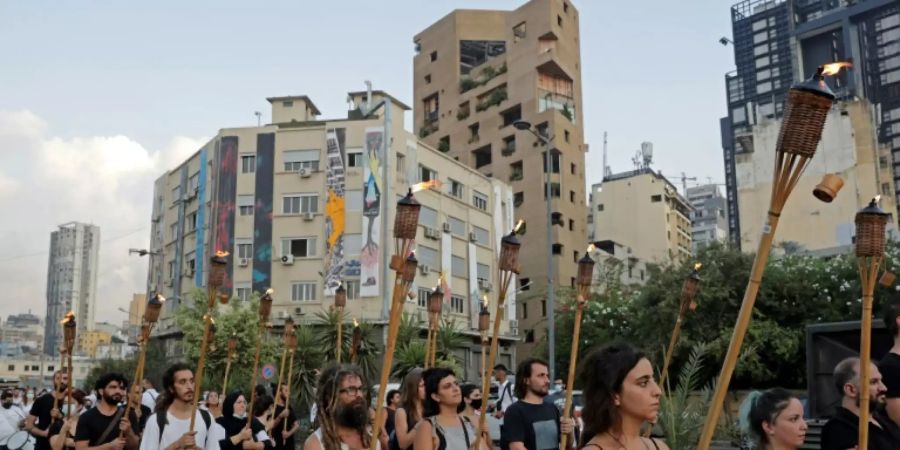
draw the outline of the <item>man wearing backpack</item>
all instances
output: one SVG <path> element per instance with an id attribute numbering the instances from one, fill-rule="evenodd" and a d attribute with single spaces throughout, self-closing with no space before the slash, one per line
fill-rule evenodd
<path id="1" fill-rule="evenodd" d="M 218 425 L 214 423 L 209 413 L 198 408 L 195 413 L 195 424 L 194 431 L 190 432 L 191 413 L 195 392 L 194 375 L 191 367 L 183 363 L 177 363 L 167 369 L 163 376 L 163 392 L 156 406 L 156 411 L 147 421 L 139 450 L 186 450 L 190 449 L 219 450 L 219 439 L 223 439 L 225 434 Z"/>
<path id="2" fill-rule="evenodd" d="M 125 394 L 128 382 L 122 374 L 114 373 L 108 373 L 101 376 L 95 383 L 94 389 L 98 397 L 96 407 L 84 412 L 79 418 L 74 439 L 76 450 L 132 450 L 137 449 L 139 442 L 137 427 L 138 420 L 133 409 L 127 418 L 124 414 L 126 408 L 120 406 Z"/>
<path id="3" fill-rule="evenodd" d="M 502 364 L 498 364 L 493 368 L 494 372 L 494 376 L 499 385 L 498 392 L 498 399 L 495 404 L 494 415 L 497 419 L 502 419 L 508 407 L 517 401 L 513 393 L 512 385 L 511 381 L 507 378 L 508 371 L 505 365 Z"/>

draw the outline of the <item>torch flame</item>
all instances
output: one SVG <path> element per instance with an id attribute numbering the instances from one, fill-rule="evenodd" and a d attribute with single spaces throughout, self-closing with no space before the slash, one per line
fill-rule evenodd
<path id="1" fill-rule="evenodd" d="M 274 294 L 274 289 L 270 288 L 266 290 L 265 294 L 270 296 Z"/>
<path id="2" fill-rule="evenodd" d="M 823 75 L 832 76 L 838 74 L 842 68 L 853 68 L 852 64 L 848 62 L 833 62 L 835 63 L 826 64 L 821 67 Z"/>
<path id="3" fill-rule="evenodd" d="M 215 254 L 216 257 L 223 258 L 228 256 L 229 254 L 229 252 L 220 250 L 217 250 Z"/>
<path id="4" fill-rule="evenodd" d="M 517 223 L 513 230 L 513 233 L 516 234 L 518 233 L 522 226 L 524 226 L 525 222 L 523 219 L 520 219 Z"/>
<path id="5" fill-rule="evenodd" d="M 876 204 L 880 202 L 880 199 L 881 195 L 879 194 L 873 198 L 874 203 L 876 203 Z"/>
<path id="6" fill-rule="evenodd" d="M 482 305 L 486 308 L 489 304 L 489 298 L 487 294 L 483 295 Z"/>
<path id="7" fill-rule="evenodd" d="M 354 327 L 359 327 L 359 323 L 357 319 L 355 317 L 353 320 Z"/>
<path id="8" fill-rule="evenodd" d="M 698 262 L 694 264 L 694 270 L 697 271 L 702 267 L 702 263 Z"/>
<path id="9" fill-rule="evenodd" d="M 442 186 L 442 182 L 436 179 L 430 181 L 422 182 L 415 184 L 410 187 L 411 192 L 414 193 L 424 190 L 435 188 L 439 188 Z"/>
<path id="10" fill-rule="evenodd" d="M 70 311 L 65 314 L 63 319 L 58 323 L 63 324 L 65 324 L 69 322 L 75 318 L 75 315 L 73 311 Z"/>
<path id="11" fill-rule="evenodd" d="M 590 253 L 596 250 L 596 246 L 592 243 L 587 247 L 587 253 Z"/>

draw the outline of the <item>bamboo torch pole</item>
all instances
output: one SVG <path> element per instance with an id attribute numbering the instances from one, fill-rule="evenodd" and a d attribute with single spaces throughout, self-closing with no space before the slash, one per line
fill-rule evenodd
<path id="1" fill-rule="evenodd" d="M 143 377 L 145 367 L 147 347 L 149 342 L 151 332 L 153 327 L 158 321 L 165 298 L 158 293 L 148 300 L 142 320 L 141 333 L 138 338 L 139 350 L 139 354 L 131 389 L 132 394 L 140 395 L 141 387 L 140 383 Z M 126 407 L 124 417 L 128 417 L 131 410 L 135 408 L 134 402 L 131 394 L 126 397 Z M 120 435 L 124 437 L 124 431 Z"/>
<path id="2" fill-rule="evenodd" d="M 336 287 L 334 298 L 334 307 L 337 315 L 336 326 L 336 359 L 338 364 L 340 364 L 342 360 L 343 340 L 343 315 L 347 299 L 346 290 L 341 282 L 337 288 Z"/>
<path id="3" fill-rule="evenodd" d="M 429 315 L 429 322 L 428 339 L 426 343 L 426 355 L 425 368 L 429 368 L 434 367 L 436 360 L 436 355 L 438 328 L 442 310 L 444 293 L 439 283 L 429 295 L 427 306 L 427 310 Z"/>
<path id="4" fill-rule="evenodd" d="M 575 318 L 566 386 L 565 385 L 566 394 L 563 412 L 563 418 L 566 422 L 571 419 L 571 415 L 574 386 L 579 347 L 581 324 L 583 315 L 583 311 L 589 297 L 593 278 L 594 260 L 589 256 L 594 247 L 592 243 L 578 263 L 578 270 L 576 282 L 577 290 Z M 562 434 L 560 444 L 560 450 L 567 450 L 569 446 L 567 434 Z"/>
<path id="5" fill-rule="evenodd" d="M 276 404 L 277 400 L 281 394 L 281 389 L 287 358 L 290 348 L 291 340 L 294 334 L 294 324 L 292 318 L 288 317 L 284 324 L 283 347 L 281 363 L 279 369 L 279 376 L 277 386 L 275 393 Z M 287 372 L 290 373 L 290 368 Z"/>
<path id="6" fill-rule="evenodd" d="M 880 196 L 876 196 L 869 205 L 858 212 L 855 217 L 856 229 L 856 253 L 861 281 L 863 298 L 860 354 L 860 391 L 858 437 L 858 448 L 867 450 L 868 440 L 869 420 L 871 414 L 869 389 L 871 368 L 871 340 L 873 297 L 878 272 L 883 258 L 885 246 L 885 229 L 889 216 L 877 206 Z"/>
<path id="7" fill-rule="evenodd" d="M 669 368 L 673 354 L 680 336 L 683 321 L 688 311 L 694 307 L 694 300 L 698 290 L 700 280 L 699 271 L 702 265 L 700 263 L 696 263 L 693 270 L 689 276 L 684 280 L 679 311 L 665 357 L 660 378 L 660 385 L 664 386 L 666 382 Z"/>
<path id="8" fill-rule="evenodd" d="M 499 338 L 500 325 L 507 292 L 510 284 L 515 275 L 519 273 L 518 255 L 521 245 L 516 235 L 522 228 L 524 221 L 520 220 L 513 231 L 501 239 L 501 251 L 498 260 L 499 285 L 498 298 L 494 316 L 493 328 L 487 365 L 484 368 L 482 388 L 482 393 L 490 393 L 490 369 L 495 364 Z M 480 413 L 479 422 L 474 443 L 471 449 L 479 450 L 483 431 L 485 427 L 487 412 L 487 402 L 483 402 Z"/>
<path id="9" fill-rule="evenodd" d="M 356 364 L 358 357 L 362 340 L 362 331 L 359 325 L 359 323 L 354 317 L 353 321 L 354 327 L 352 331 L 352 338 L 351 342 L 350 355 L 349 359 L 351 364 Z"/>
<path id="10" fill-rule="evenodd" d="M 835 96 L 824 82 L 824 76 L 835 74 L 845 62 L 820 67 L 816 75 L 789 90 L 782 125 L 777 143 L 773 183 L 767 222 L 763 228 L 759 246 L 731 340 L 708 412 L 698 445 L 698 450 L 709 450 L 719 419 L 721 411 L 751 317 L 758 290 L 761 283 L 779 218 L 787 200 L 807 165 L 814 155 L 822 133 L 827 115 L 833 103 Z"/>
<path id="11" fill-rule="evenodd" d="M 62 373 L 68 373 L 66 367 L 66 346 L 59 347 L 60 358 L 60 362 L 57 370 L 58 374 L 54 373 L 54 383 L 53 404 L 53 408 L 51 411 L 58 409 L 58 405 L 59 401 L 58 397 L 61 383 Z"/>
<path id="12" fill-rule="evenodd" d="M 395 281 L 392 293 L 386 347 L 379 380 L 379 386 L 376 403 L 375 425 L 384 423 L 384 401 L 396 344 L 397 332 L 402 313 L 404 299 L 412 283 L 415 279 L 418 262 L 412 251 L 417 231 L 419 213 L 421 206 L 413 195 L 414 190 L 427 189 L 440 184 L 428 182 L 419 184 L 410 189 L 408 193 L 397 202 L 396 208 L 393 234 L 395 241 L 395 254 L 391 257 L 390 268 L 395 271 Z M 373 432 L 370 443 L 370 449 L 375 449 L 379 442 L 379 433 Z"/>
<path id="13" fill-rule="evenodd" d="M 203 316 L 204 324 L 204 334 L 201 342 L 200 353 L 195 376 L 195 393 L 193 397 L 190 419 L 190 425 L 189 432 L 193 432 L 195 428 L 196 413 L 202 388 L 206 357 L 211 333 L 212 319 L 212 314 L 215 305 L 219 287 L 224 285 L 226 274 L 227 259 L 228 253 L 223 251 L 217 251 L 215 255 L 210 258 L 209 273 L 208 277 L 207 308 L 206 312 Z M 224 303 L 227 302 L 228 297 L 221 297 L 220 301 Z"/>
<path id="14" fill-rule="evenodd" d="M 227 395 L 228 377 L 229 377 L 230 369 L 234 356 L 236 352 L 237 341 L 236 334 L 232 334 L 228 341 L 227 348 L 226 364 L 225 371 L 223 379 L 223 386 L 221 392 L 223 396 Z"/>
<path id="15" fill-rule="evenodd" d="M 288 348 L 289 357 L 288 374 L 286 387 L 287 391 L 284 397 L 285 409 L 289 408 L 291 391 L 294 357 L 297 345 L 297 338 L 292 327 L 290 335 L 287 337 L 286 341 Z M 287 431 L 289 425 L 287 420 L 284 420 L 283 431 Z"/>
<path id="16" fill-rule="evenodd" d="M 253 408 L 256 398 L 256 391 L 255 387 L 257 375 L 259 368 L 260 357 L 263 338 L 271 311 L 271 307 L 273 302 L 272 294 L 275 292 L 269 288 L 260 300 L 259 313 L 259 330 L 257 336 L 256 346 L 253 369 L 251 377 L 251 384 L 250 388 L 251 394 L 251 398 L 248 405 L 247 426 L 251 427 L 253 418 Z"/>
<path id="17" fill-rule="evenodd" d="M 67 368 L 68 375 L 67 390 L 67 400 L 68 404 L 72 405 L 72 386 L 74 383 L 72 365 L 72 356 L 74 349 L 74 345 L 76 337 L 76 327 L 75 314 L 72 312 L 68 312 L 63 320 L 64 336 L 64 343 L 66 350 L 66 356 L 68 361 Z M 67 417 L 71 419 L 73 408 L 69 408 Z"/>
<path id="18" fill-rule="evenodd" d="M 481 370 L 483 378 L 489 373 L 487 365 L 487 350 L 488 338 L 487 333 L 490 326 L 490 314 L 488 308 L 488 296 L 484 294 L 483 302 L 481 303 L 481 307 L 478 318 L 478 325 L 481 341 Z"/>

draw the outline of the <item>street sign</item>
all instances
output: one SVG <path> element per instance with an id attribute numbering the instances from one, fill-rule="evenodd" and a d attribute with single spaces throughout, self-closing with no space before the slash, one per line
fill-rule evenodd
<path id="1" fill-rule="evenodd" d="M 275 374 L 276 369 L 274 365 L 272 364 L 267 364 L 262 367 L 261 372 L 262 377 L 267 381 L 271 379 Z"/>

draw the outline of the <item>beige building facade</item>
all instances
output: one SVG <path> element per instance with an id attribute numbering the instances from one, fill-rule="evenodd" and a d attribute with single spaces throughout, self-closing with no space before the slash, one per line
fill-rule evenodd
<path id="1" fill-rule="evenodd" d="M 149 283 L 167 296 L 159 333 L 165 336 L 178 336 L 172 316 L 190 291 L 206 284 L 206 263 L 214 250 L 230 251 L 226 289 L 239 301 L 272 287 L 275 291 L 272 317 L 276 327 L 289 317 L 302 324 L 313 321 L 316 312 L 330 309 L 337 284 L 343 283 L 348 293 L 346 316 L 381 324 L 386 322 L 394 276 L 386 267 L 395 247 L 392 232 L 396 203 L 415 183 L 438 180 L 443 186 L 414 194 L 422 205 L 415 249 L 420 269 L 403 310 L 426 321 L 426 296 L 444 273 L 448 289 L 443 316 L 454 319 L 459 329 L 472 338 L 472 345 L 458 355 L 469 379 L 476 379 L 481 350 L 475 344 L 479 303 L 484 294 L 495 298 L 498 286 L 496 262 L 500 238 L 514 226 L 512 190 L 506 184 L 482 174 L 427 145 L 403 128 L 403 115 L 409 108 L 384 92 L 349 93 L 352 104 L 347 119 L 319 119 L 319 111 L 307 96 L 271 97 L 273 124 L 257 127 L 222 129 L 202 150 L 157 180 L 152 234 L 154 250 Z M 505 320 L 500 330 L 507 347 L 499 360 L 512 362 L 513 352 L 508 345 L 517 338 L 516 320 Z M 514 319 L 516 301 L 514 295 L 506 314 Z M 172 339 L 170 351 L 178 353 L 177 339 Z"/>
<path id="2" fill-rule="evenodd" d="M 587 246 L 587 233 L 585 217 L 585 154 L 588 148 L 583 139 L 582 99 L 578 12 L 569 0 L 532 0 L 512 11 L 484 10 L 455 10 L 415 36 L 414 79 L 414 124 L 417 135 L 434 148 L 492 178 L 512 185 L 516 218 L 527 220 L 528 231 L 522 246 L 520 316 L 524 339 L 519 352 L 520 357 L 531 356 L 535 344 L 544 339 L 547 325 L 547 254 L 552 253 L 555 259 L 552 277 L 557 286 L 572 286 L 576 273 L 575 254 L 584 252 Z M 548 148 L 535 136 L 512 125 L 519 120 L 527 121 L 540 133 L 549 138 L 550 164 L 545 163 Z M 549 170 L 552 218 L 551 242 L 547 243 L 546 178 Z M 526 304 L 538 314 L 525 315 Z"/>
<path id="3" fill-rule="evenodd" d="M 875 195 L 882 194 L 880 207 L 892 215 L 889 227 L 895 229 L 897 217 L 889 148 L 877 144 L 871 105 L 864 99 L 850 101 L 838 101 L 829 113 L 818 149 L 784 208 L 775 235 L 775 242 L 791 242 L 808 251 L 824 251 L 851 246 L 855 235 L 854 217 L 857 211 L 866 205 Z M 741 231 L 741 248 L 747 251 L 756 251 L 769 206 L 774 166 L 775 151 L 781 120 L 761 118 L 752 129 L 752 151 L 736 155 L 736 170 Z M 832 203 L 824 203 L 811 194 L 826 173 L 838 174 L 846 183 Z"/>
<path id="4" fill-rule="evenodd" d="M 595 230 L 594 241 L 614 241 L 627 249 L 628 255 L 646 263 L 662 263 L 668 261 L 678 261 L 691 257 L 691 205 L 665 177 L 649 168 L 642 168 L 636 170 L 607 176 L 602 184 L 592 185 L 591 208 Z"/>

